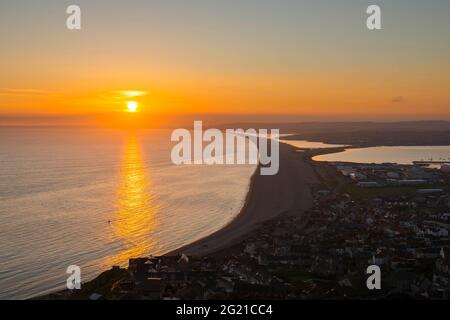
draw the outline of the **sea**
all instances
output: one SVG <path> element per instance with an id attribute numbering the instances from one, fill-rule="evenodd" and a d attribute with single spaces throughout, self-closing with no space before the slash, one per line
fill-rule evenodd
<path id="1" fill-rule="evenodd" d="M 27 299 L 66 288 L 67 268 L 72 265 L 80 266 L 82 282 L 86 282 L 115 265 L 126 267 L 130 258 L 163 254 L 206 236 L 228 224 L 241 210 L 249 187 L 250 179 L 255 170 L 256 165 L 174 165 L 170 159 L 171 150 L 175 143 L 170 140 L 171 130 L 125 130 L 78 128 L 0 128 L 0 299 Z"/>
<path id="2" fill-rule="evenodd" d="M 163 254 L 204 237 L 220 229 L 233 220 L 243 206 L 255 165 L 174 165 L 170 157 L 173 145 L 170 130 L 125 130 L 82 128 L 0 128 L 0 299 L 27 299 L 66 288 L 67 268 L 73 265 L 80 266 L 82 282 L 86 282 L 115 265 L 126 267 L 130 258 Z M 343 152 L 318 156 L 313 159 L 320 161 L 339 161 L 365 163 L 382 163 L 387 162 L 409 164 L 417 160 L 450 160 L 450 146 L 419 146 L 415 147 L 378 147 L 347 150 Z M 338 146 L 318 142 L 281 140 L 300 148 L 329 148 Z"/>
<path id="3" fill-rule="evenodd" d="M 431 163 L 436 162 L 446 162 L 450 163 L 450 146 L 380 146 L 378 147 L 347 149 L 343 152 L 320 155 L 313 158 L 314 160 L 319 161 L 365 163 L 375 163 L 379 164 L 384 163 L 411 164 L 415 161 L 427 161 Z M 436 167 L 440 167 L 440 165 L 432 165 Z"/>

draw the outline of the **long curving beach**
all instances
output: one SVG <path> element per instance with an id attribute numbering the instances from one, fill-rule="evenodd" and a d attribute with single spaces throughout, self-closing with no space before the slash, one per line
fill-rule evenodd
<path id="1" fill-rule="evenodd" d="M 310 163 L 306 161 L 306 157 L 294 147 L 280 142 L 280 165 L 278 174 L 271 176 L 261 176 L 258 168 L 252 178 L 245 203 L 241 211 L 233 221 L 220 230 L 206 237 L 168 253 L 166 255 L 175 255 L 184 253 L 190 255 L 205 255 L 225 248 L 239 241 L 263 222 L 283 214 L 296 215 L 301 215 L 304 211 L 312 206 L 312 195 L 310 185 L 318 183 L 317 177 Z"/>

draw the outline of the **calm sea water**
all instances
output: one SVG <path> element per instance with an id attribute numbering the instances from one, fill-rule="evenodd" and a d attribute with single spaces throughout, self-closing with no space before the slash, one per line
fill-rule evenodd
<path id="1" fill-rule="evenodd" d="M 129 258 L 164 253 L 212 233 L 230 222 L 241 209 L 255 166 L 248 165 L 230 166 L 174 166 L 170 160 L 170 132 L 153 130 L 129 132 L 125 131 L 82 129 L 25 129 L 1 128 L 0 133 L 0 299 L 27 298 L 64 288 L 67 277 L 66 268 L 70 265 L 81 266 L 82 281 L 87 281 L 114 265 L 126 265 Z"/>
<path id="2" fill-rule="evenodd" d="M 332 144 L 328 144 L 321 142 L 314 142 L 303 140 L 284 140 L 281 136 L 280 142 L 282 142 L 293 146 L 297 148 L 313 149 L 320 148 L 329 148 L 338 147 L 342 147 L 345 145 Z"/>
<path id="3" fill-rule="evenodd" d="M 322 155 L 314 157 L 314 160 L 321 161 L 336 161 L 362 163 L 385 163 L 412 164 L 413 161 L 419 161 L 424 160 L 428 161 L 432 160 L 437 161 L 450 161 L 450 146 L 400 146 L 396 147 L 375 147 L 356 149 L 348 149 L 343 152 L 331 154 Z"/>

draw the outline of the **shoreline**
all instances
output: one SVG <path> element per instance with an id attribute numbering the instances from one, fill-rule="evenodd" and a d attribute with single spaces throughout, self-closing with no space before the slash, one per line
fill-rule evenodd
<path id="1" fill-rule="evenodd" d="M 250 179 L 249 187 L 241 210 L 228 224 L 211 234 L 186 245 L 163 254 L 163 256 L 170 256 L 182 254 L 200 256 L 215 253 L 226 249 L 238 243 L 265 222 L 286 214 L 302 217 L 304 211 L 313 206 L 313 198 L 311 186 L 320 184 L 319 178 L 311 161 L 313 154 L 307 151 L 314 151 L 310 149 L 303 150 L 288 144 L 280 142 L 280 164 L 278 174 L 273 176 L 261 176 L 259 163 Z M 66 289 L 30 298 L 32 300 L 47 299 L 53 295 L 66 291 Z M 103 272 L 96 277 L 89 281 L 95 281 Z"/>
<path id="2" fill-rule="evenodd" d="M 257 166 L 250 179 L 246 196 L 242 207 L 238 214 L 228 223 L 220 229 L 211 234 L 178 248 L 161 255 L 164 256 L 171 256 L 184 254 L 194 256 L 204 256 L 210 254 L 216 254 L 234 246 L 247 237 L 263 223 L 285 215 L 303 217 L 303 213 L 313 206 L 313 187 L 323 184 L 323 175 L 326 170 L 328 162 L 314 160 L 313 158 L 320 155 L 338 153 L 350 149 L 368 147 L 363 145 L 316 148 L 301 148 L 290 145 L 284 142 L 280 142 L 280 170 L 278 174 L 273 176 L 260 176 L 260 165 Z M 66 291 L 66 289 L 30 298 L 32 300 L 47 299 L 53 295 Z M 95 281 L 103 272 L 88 282 Z M 341 187 L 340 183 L 337 188 Z"/>
<path id="3" fill-rule="evenodd" d="M 210 254 L 227 248 L 239 242 L 264 222 L 285 214 L 301 216 L 304 211 L 312 207 L 313 201 L 311 190 L 311 185 L 318 184 L 319 182 L 313 167 L 309 162 L 311 158 L 309 153 L 298 152 L 302 149 L 280 142 L 280 169 L 277 175 L 271 176 L 260 176 L 259 164 L 251 178 L 248 191 L 242 208 L 235 218 L 222 228 L 207 236 L 164 254 L 164 256 L 170 256 L 183 254 L 200 256 Z"/>
<path id="4" fill-rule="evenodd" d="M 182 247 L 175 249 L 163 254 L 163 256 L 167 256 L 176 255 L 185 252 L 180 252 L 187 249 L 198 242 L 205 241 L 211 236 L 221 231 L 226 228 L 242 215 L 248 206 L 251 193 L 253 192 L 254 185 L 256 176 L 258 175 L 260 168 L 260 164 L 258 164 L 250 178 L 249 185 L 248 183 L 248 188 L 242 207 L 237 215 L 231 219 L 228 223 L 218 230 L 191 243 L 182 246 Z"/>

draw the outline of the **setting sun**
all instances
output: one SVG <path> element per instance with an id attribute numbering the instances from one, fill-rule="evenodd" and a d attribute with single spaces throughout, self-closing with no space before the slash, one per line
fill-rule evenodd
<path id="1" fill-rule="evenodd" d="M 138 103 L 134 101 L 128 101 L 127 104 L 128 112 L 136 112 L 138 107 Z"/>

